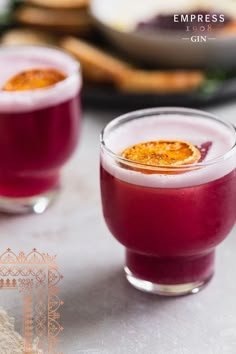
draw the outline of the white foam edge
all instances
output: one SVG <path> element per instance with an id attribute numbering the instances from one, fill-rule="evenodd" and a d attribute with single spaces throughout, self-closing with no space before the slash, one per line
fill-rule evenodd
<path id="1" fill-rule="evenodd" d="M 82 85 L 82 79 L 81 77 L 79 63 L 68 54 L 60 50 L 55 48 L 36 46 L 20 46 L 18 47 L 2 47 L 0 50 L 0 55 L 10 56 L 11 54 L 24 56 L 31 55 L 37 59 L 41 58 L 47 60 L 47 59 L 52 63 L 51 67 L 57 68 L 62 70 L 66 73 L 67 77 L 66 79 L 54 85 L 46 88 L 28 91 L 20 91 L 14 92 L 0 91 L 0 113 L 13 113 L 28 112 L 34 110 L 42 109 L 63 103 L 76 96 L 80 90 Z M 37 64 L 31 68 L 37 68 L 41 66 Z M 41 65 L 45 67 L 45 66 L 49 67 L 51 65 Z"/>
<path id="2" fill-rule="evenodd" d="M 235 133 L 228 134 L 228 139 L 231 135 L 231 137 L 228 141 L 230 147 L 220 156 L 220 155 L 214 157 L 205 163 L 199 164 L 197 168 L 193 167 L 193 169 L 182 173 L 174 174 L 146 174 L 125 168 L 118 164 L 118 160 L 108 153 L 102 147 L 101 158 L 101 164 L 104 169 L 113 176 L 127 183 L 154 188 L 179 188 L 190 187 L 207 183 L 221 178 L 233 171 L 236 167 L 236 146 L 232 146 L 235 142 L 235 134 Z M 107 140 L 111 146 L 119 145 L 119 149 L 117 151 L 111 150 L 117 153 L 122 149 L 136 142 L 140 142 L 138 132 L 135 132 L 133 127 L 132 132 L 133 132 L 132 136 L 135 140 L 128 142 L 126 139 L 132 135 L 127 134 L 125 139 L 121 140 L 116 130 L 112 138 L 108 136 Z M 224 133 L 221 126 L 221 138 L 225 145 L 224 139 L 227 137 L 226 132 Z M 219 123 L 215 122 L 212 124 L 208 124 L 209 132 Z M 139 119 L 137 126 L 142 124 Z M 130 127 L 133 126 L 131 122 Z M 111 141 L 113 137 L 114 141 Z M 122 132 L 123 127 L 121 127 Z"/>
<path id="3" fill-rule="evenodd" d="M 186 188 L 208 183 L 216 180 L 221 178 L 225 176 L 234 170 L 236 166 L 236 158 L 235 154 L 229 158 L 215 165 L 210 165 L 198 168 L 194 170 L 176 174 L 146 174 L 136 171 L 130 170 L 123 168 L 117 164 L 111 156 L 105 155 L 102 152 L 101 157 L 101 163 L 104 169 L 113 176 L 118 179 L 128 183 L 146 187 L 155 188 Z"/>

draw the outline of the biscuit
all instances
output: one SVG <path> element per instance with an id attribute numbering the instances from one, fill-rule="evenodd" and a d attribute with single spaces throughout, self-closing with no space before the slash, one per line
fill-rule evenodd
<path id="1" fill-rule="evenodd" d="M 131 70 L 131 67 L 125 62 L 116 58 L 102 50 L 98 49 L 94 46 L 86 42 L 74 37 L 64 37 L 59 44 L 64 49 L 69 52 L 73 55 L 80 61 L 83 71 L 84 77 L 90 81 L 105 83 L 115 83 L 121 80 L 122 77 L 125 76 L 127 71 Z"/>
<path id="2" fill-rule="evenodd" d="M 27 3 L 44 7 L 55 8 L 61 8 L 65 9 L 70 8 L 79 8 L 88 7 L 90 2 L 90 0 L 25 0 L 26 5 Z"/>
<path id="3" fill-rule="evenodd" d="M 15 19 L 18 23 L 38 28 L 54 30 L 55 31 L 70 33 L 83 32 L 87 32 L 91 30 L 92 26 L 92 21 L 90 16 L 86 10 L 60 9 L 56 9 L 42 8 L 31 6 L 23 6 L 15 11 Z"/>
<path id="4" fill-rule="evenodd" d="M 203 72 L 199 71 L 186 71 L 182 70 L 170 71 L 153 71 L 137 70 L 133 69 L 120 79 L 117 83 L 117 88 L 124 92 L 137 93 L 147 93 L 170 94 L 185 93 L 189 91 L 192 91 L 197 88 L 203 83 L 205 78 Z"/>
<path id="5" fill-rule="evenodd" d="M 26 29 L 13 29 L 6 32 L 5 32 L 1 39 L 1 44 L 6 45 L 10 45 L 8 46 L 15 45 L 56 45 L 57 43 L 56 37 L 50 34 L 44 33 L 46 32 L 37 31 Z"/>

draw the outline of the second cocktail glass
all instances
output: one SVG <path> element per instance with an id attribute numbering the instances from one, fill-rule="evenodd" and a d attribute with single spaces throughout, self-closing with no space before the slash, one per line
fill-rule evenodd
<path id="1" fill-rule="evenodd" d="M 101 135 L 101 193 L 104 217 L 110 232 L 126 247 L 126 259 L 125 270 L 128 281 L 138 289 L 162 295 L 182 295 L 198 292 L 211 278 L 214 272 L 215 247 L 228 235 L 235 222 L 236 169 L 236 135 L 234 127 L 209 114 L 195 110 L 172 108 L 159 108 L 134 112 L 120 117 L 107 125 Z M 134 154 L 135 161 L 124 157 L 122 152 L 130 146 L 133 153 L 139 143 L 151 141 L 160 141 L 164 139 L 171 141 L 189 141 L 201 155 L 199 162 L 174 166 L 140 163 Z M 142 158 L 146 159 L 155 157 L 143 154 Z M 159 153 L 158 159 L 167 157 Z"/>
<path id="2" fill-rule="evenodd" d="M 80 97 L 81 77 L 78 62 L 64 52 L 53 48 L 26 46 L 28 47 L 1 47 L 0 52 L 0 66 L 5 69 L 0 72 L 0 211 L 17 213 L 32 212 L 40 213 L 44 211 L 57 194 L 59 188 L 61 168 L 68 160 L 76 148 L 80 131 L 81 117 Z M 4 84 L 11 78 L 20 73 L 31 69 L 42 70 L 47 69 L 62 72 L 65 78 L 61 81 L 49 87 L 22 91 L 14 90 L 9 92 L 3 90 Z M 20 84 L 27 84 L 22 73 Z M 42 80 L 39 74 L 38 79 Z"/>

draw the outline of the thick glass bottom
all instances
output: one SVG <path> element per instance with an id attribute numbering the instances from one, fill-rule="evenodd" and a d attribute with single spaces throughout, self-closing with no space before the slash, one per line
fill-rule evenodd
<path id="1" fill-rule="evenodd" d="M 205 287 L 211 279 L 213 275 L 212 274 L 206 279 L 188 283 L 180 284 L 159 284 L 148 281 L 141 279 L 136 276 L 135 277 L 126 265 L 125 269 L 126 277 L 129 283 L 137 289 L 146 292 L 163 296 L 182 296 L 191 294 L 195 294 Z"/>
<path id="2" fill-rule="evenodd" d="M 37 195 L 29 197 L 19 197 L 15 198 L 11 197 L 0 196 L 0 212 L 4 213 L 13 214 L 24 214 L 31 213 L 40 214 L 44 212 L 55 199 L 58 194 L 59 190 L 58 186 L 44 193 Z"/>
<path id="3" fill-rule="evenodd" d="M 215 254 L 214 250 L 199 255 L 167 257 L 161 256 L 157 257 L 140 254 L 126 249 L 126 265 L 125 269 L 128 281 L 138 289 L 151 292 L 162 295 L 184 295 L 197 292 L 209 281 L 213 274 L 214 270 L 214 262 Z"/>

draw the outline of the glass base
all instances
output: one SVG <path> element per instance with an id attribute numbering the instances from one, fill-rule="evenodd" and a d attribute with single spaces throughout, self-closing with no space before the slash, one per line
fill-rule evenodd
<path id="1" fill-rule="evenodd" d="M 129 283 L 137 289 L 146 292 L 163 296 L 181 296 L 191 294 L 196 294 L 207 285 L 213 276 L 213 274 L 208 278 L 204 280 L 197 281 L 189 283 L 173 285 L 163 284 L 158 284 L 135 277 L 126 265 L 125 269 L 126 277 Z"/>
<path id="2" fill-rule="evenodd" d="M 36 196 L 28 197 L 19 197 L 15 198 L 11 197 L 0 196 L 0 213 L 17 214 L 23 214 L 32 213 L 39 214 L 43 213 L 56 198 L 60 189 L 58 187 L 51 190 Z"/>

